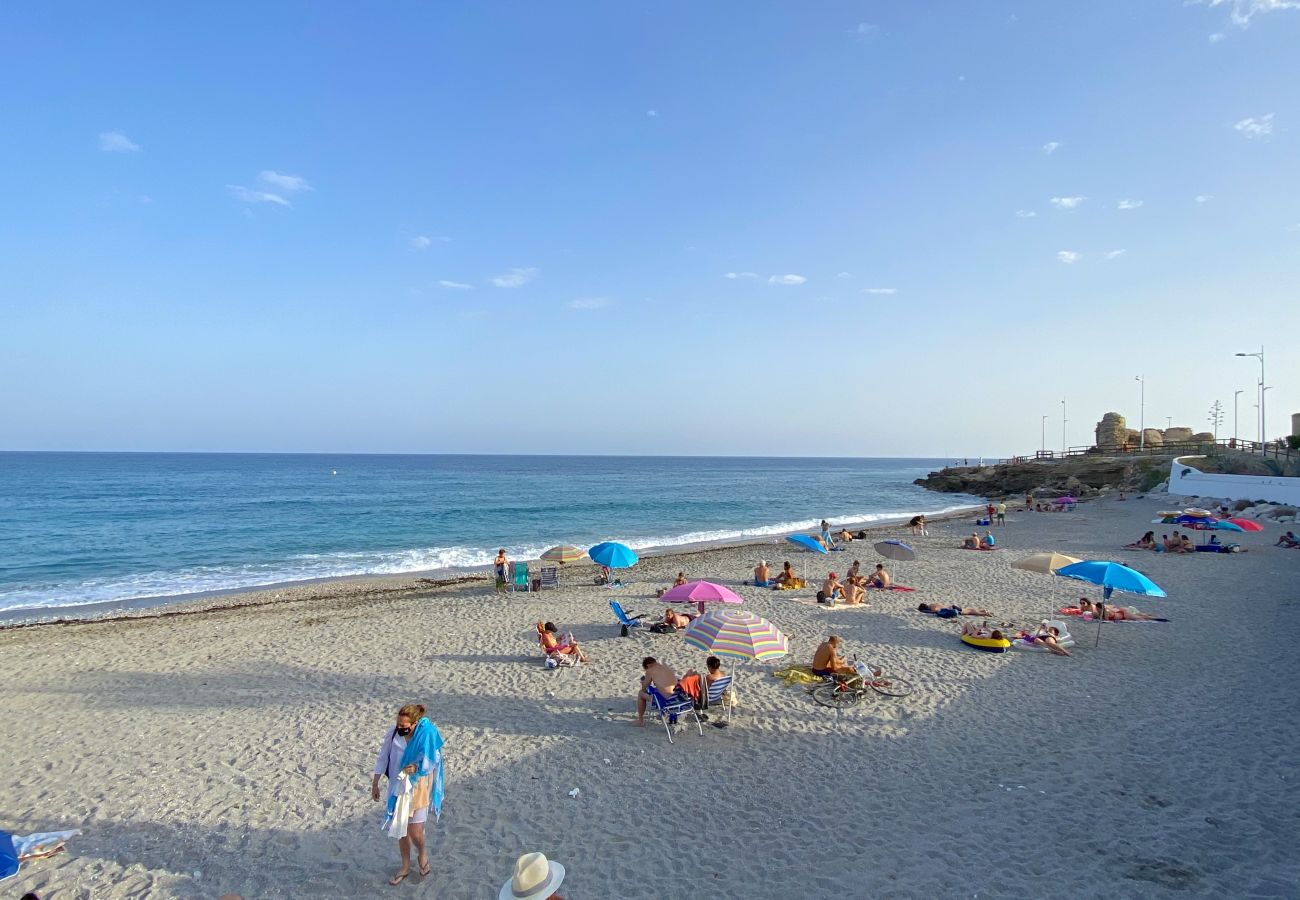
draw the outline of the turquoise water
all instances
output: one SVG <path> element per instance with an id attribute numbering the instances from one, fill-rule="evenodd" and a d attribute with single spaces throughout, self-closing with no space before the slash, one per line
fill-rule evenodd
<path id="1" fill-rule="evenodd" d="M 531 558 L 555 543 L 589 544 L 613 538 L 642 549 L 810 530 L 823 516 L 834 522 L 863 522 L 953 508 L 970 498 L 929 493 L 909 482 L 942 464 L 941 460 L 506 456 L 18 453 L 0 453 L 0 610 L 73 606 L 93 602 L 180 595 L 326 577 L 455 569 L 489 564 L 498 547 L 506 546 L 514 558 Z"/>

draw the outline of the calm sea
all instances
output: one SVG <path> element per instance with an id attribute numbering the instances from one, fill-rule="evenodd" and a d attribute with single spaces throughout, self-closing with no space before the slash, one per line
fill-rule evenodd
<path id="1" fill-rule="evenodd" d="M 864 522 L 953 508 L 969 498 L 929 493 L 909 482 L 941 464 L 941 460 L 504 456 L 59 453 L 0 452 L 0 610 L 59 607 L 132 598 L 172 596 L 326 577 L 445 570 L 488 564 L 501 545 L 515 558 L 531 558 L 556 542 L 584 546 L 616 538 L 641 549 L 806 531 L 824 516 L 834 522 Z"/>

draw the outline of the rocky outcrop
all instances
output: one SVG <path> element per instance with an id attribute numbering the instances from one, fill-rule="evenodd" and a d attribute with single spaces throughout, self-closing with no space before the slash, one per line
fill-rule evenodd
<path id="1" fill-rule="evenodd" d="M 979 467 L 948 467 L 915 481 L 919 485 L 939 492 L 966 493 L 983 497 L 1003 497 L 1033 492 L 1036 497 L 1045 499 L 1060 496 L 1090 497 L 1111 489 L 1133 491 L 1148 489 L 1168 471 L 1170 457 L 1144 456 L 1125 458 L 1076 457 L 1059 460 L 1030 460 Z"/>
<path id="2" fill-rule="evenodd" d="M 1113 451 L 1119 449 L 1127 441 L 1128 431 L 1125 418 L 1117 412 L 1106 412 L 1095 428 L 1095 446 L 1104 451 Z"/>
<path id="3" fill-rule="evenodd" d="M 1216 440 L 1215 435 L 1211 432 L 1199 432 L 1192 435 L 1191 440 L 1198 442 L 1212 443 Z"/>

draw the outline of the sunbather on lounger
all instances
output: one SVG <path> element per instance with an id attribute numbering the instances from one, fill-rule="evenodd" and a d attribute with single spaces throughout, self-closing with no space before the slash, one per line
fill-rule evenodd
<path id="1" fill-rule="evenodd" d="M 1056 655 L 1070 656 L 1070 652 L 1060 645 L 1057 640 L 1060 633 L 1056 627 L 1041 627 L 1035 631 L 1022 630 L 1016 635 L 1016 639 L 1026 641 L 1032 644 L 1046 647 L 1051 652 Z"/>
<path id="2" fill-rule="evenodd" d="M 580 662 L 586 662 L 587 658 L 571 633 L 565 635 L 563 641 L 559 638 L 556 625 L 552 622 L 544 622 L 542 630 L 539 634 L 543 650 L 548 655 L 557 654 L 576 658 Z"/>

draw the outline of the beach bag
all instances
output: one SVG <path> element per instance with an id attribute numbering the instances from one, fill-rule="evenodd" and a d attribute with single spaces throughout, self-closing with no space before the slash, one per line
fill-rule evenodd
<path id="1" fill-rule="evenodd" d="M 664 634 L 673 633 L 677 630 L 672 626 L 666 623 L 657 623 L 649 627 L 650 631 L 657 634 Z"/>
<path id="2" fill-rule="evenodd" d="M 629 637 L 629 627 L 625 624 L 621 625 L 620 634 L 621 637 Z"/>

